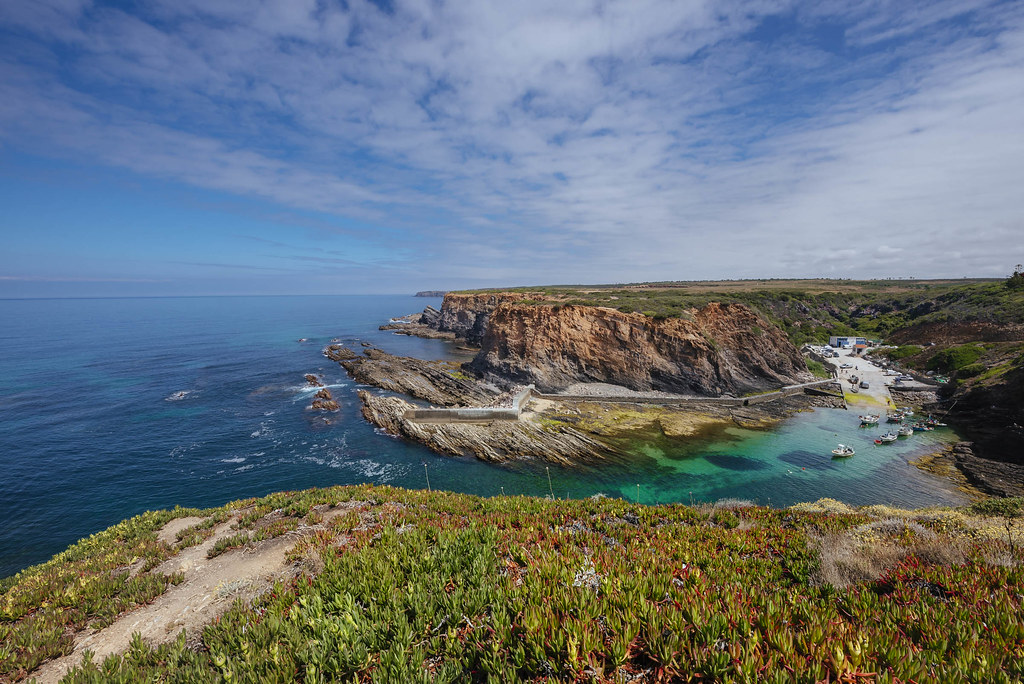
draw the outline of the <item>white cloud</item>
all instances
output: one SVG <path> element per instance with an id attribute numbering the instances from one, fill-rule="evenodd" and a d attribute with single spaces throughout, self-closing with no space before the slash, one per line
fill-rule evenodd
<path id="1" fill-rule="evenodd" d="M 467 3 L 397 2 L 389 14 L 366 2 L 350 1 L 348 10 L 311 0 L 240 3 L 188 1 L 150 4 L 138 15 L 71 2 L 13 3 L 0 20 L 75 55 L 54 51 L 64 70 L 4 54 L 0 140 L 52 154 L 86 158 L 148 175 L 402 229 L 424 252 L 421 276 L 513 282 L 628 280 L 758 275 L 899 275 L 904 264 L 918 275 L 999 275 L 1024 255 L 1019 189 L 1024 183 L 1024 33 L 1021 6 L 946 0 L 926 6 L 892 2 L 762 3 L 666 2 Z M 809 30 L 757 43 L 750 34 L 763 16 L 777 12 L 796 22 L 845 24 L 845 45 L 817 45 Z M 824 236 L 844 236 L 841 250 L 830 247 Z"/>

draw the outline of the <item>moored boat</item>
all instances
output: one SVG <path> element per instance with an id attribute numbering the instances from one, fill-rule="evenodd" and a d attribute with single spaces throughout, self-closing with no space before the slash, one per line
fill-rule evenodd
<path id="1" fill-rule="evenodd" d="M 878 438 L 874 440 L 875 444 L 886 444 L 891 443 L 896 441 L 898 434 L 894 432 L 889 432 L 882 435 Z"/>
<path id="2" fill-rule="evenodd" d="M 899 436 L 911 436 L 914 431 L 912 427 L 904 425 L 899 428 L 898 433 Z"/>
<path id="3" fill-rule="evenodd" d="M 856 454 L 853 448 L 847 445 L 839 444 L 836 449 L 832 449 L 832 454 L 836 457 L 848 457 Z"/>
<path id="4" fill-rule="evenodd" d="M 859 418 L 861 422 L 861 425 L 870 425 L 877 424 L 879 421 L 880 415 L 860 415 Z"/>

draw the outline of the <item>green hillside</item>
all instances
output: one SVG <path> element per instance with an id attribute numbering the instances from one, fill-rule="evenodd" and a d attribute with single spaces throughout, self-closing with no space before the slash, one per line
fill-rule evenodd
<path id="1" fill-rule="evenodd" d="M 1024 576 L 1021 569 L 1021 500 L 989 501 L 964 510 L 897 511 L 881 507 L 854 510 L 832 501 L 775 511 L 734 501 L 702 506 L 641 506 L 615 499 L 560 501 L 515 497 L 491 498 L 363 486 L 278 494 L 213 510 L 149 513 L 86 539 L 51 561 L 3 581 L 0 592 L 0 678 L 19 679 L 42 660 L 69 651 L 76 630 L 101 628 L 135 605 L 148 603 L 181 578 L 151 575 L 158 562 L 207 539 L 213 527 L 231 519 L 237 530 L 210 549 L 209 554 L 254 554 L 281 534 L 299 535 L 289 555 L 304 569 L 256 599 L 240 601 L 206 629 L 153 648 L 136 639 L 123 655 L 88 662 L 68 675 L 67 681 L 281 682 L 360 681 L 599 681 L 952 681 L 1013 682 L 1024 676 Z M 183 530 L 172 544 L 157 541 L 156 532 L 170 519 L 199 513 L 206 520 Z"/>

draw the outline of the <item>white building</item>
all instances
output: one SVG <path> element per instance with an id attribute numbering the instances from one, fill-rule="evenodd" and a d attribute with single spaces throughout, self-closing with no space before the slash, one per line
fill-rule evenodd
<path id="1" fill-rule="evenodd" d="M 830 336 L 829 341 L 829 345 L 834 348 L 852 348 L 856 345 L 861 344 L 867 344 L 866 338 L 853 336 Z"/>

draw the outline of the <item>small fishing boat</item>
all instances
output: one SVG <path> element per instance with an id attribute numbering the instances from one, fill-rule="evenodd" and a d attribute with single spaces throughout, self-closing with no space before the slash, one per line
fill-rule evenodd
<path id="1" fill-rule="evenodd" d="M 911 436 L 914 431 L 912 427 L 904 425 L 899 428 L 898 433 L 899 436 Z"/>
<path id="2" fill-rule="evenodd" d="M 847 445 L 839 444 L 836 449 L 832 449 L 832 454 L 836 457 L 848 457 L 856 454 L 853 448 Z"/>
<path id="3" fill-rule="evenodd" d="M 879 423 L 880 415 L 860 415 L 859 417 L 862 426 L 865 425 L 873 425 Z"/>
<path id="4" fill-rule="evenodd" d="M 886 444 L 891 443 L 896 441 L 898 437 L 898 434 L 893 432 L 889 432 L 882 435 L 878 438 L 874 440 L 875 444 Z"/>
<path id="5" fill-rule="evenodd" d="M 929 426 L 922 423 L 915 423 L 912 427 L 914 431 L 931 431 L 935 428 Z"/>
<path id="6" fill-rule="evenodd" d="M 895 413 L 891 413 L 887 414 L 887 423 L 902 423 L 904 416 L 900 411 Z"/>

